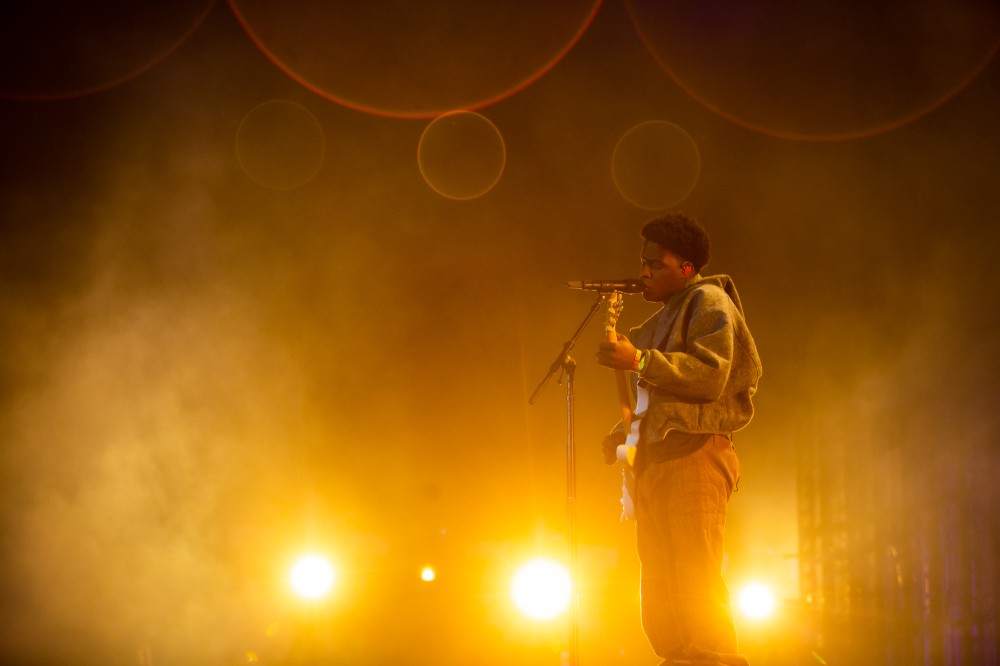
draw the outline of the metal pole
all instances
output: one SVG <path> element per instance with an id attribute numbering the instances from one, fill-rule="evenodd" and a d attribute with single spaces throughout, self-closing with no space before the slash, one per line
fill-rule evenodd
<path id="1" fill-rule="evenodd" d="M 579 621 L 579 603 L 577 569 L 577 518 L 576 495 L 574 407 L 574 376 L 576 364 L 572 357 L 567 357 L 565 363 L 567 381 L 566 385 L 567 419 L 567 503 L 570 549 L 570 574 L 572 589 L 568 666 L 578 666 Z"/>

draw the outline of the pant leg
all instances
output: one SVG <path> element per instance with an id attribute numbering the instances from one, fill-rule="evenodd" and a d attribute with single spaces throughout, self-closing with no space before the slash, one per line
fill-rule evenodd
<path id="1" fill-rule="evenodd" d="M 685 659 L 745 662 L 739 655 L 728 590 L 721 575 L 726 511 L 729 499 L 739 477 L 739 463 L 729 438 L 714 436 L 698 451 L 678 459 L 648 464 L 637 481 L 637 546 L 641 567 L 641 607 L 643 628 L 655 652 L 667 661 Z"/>

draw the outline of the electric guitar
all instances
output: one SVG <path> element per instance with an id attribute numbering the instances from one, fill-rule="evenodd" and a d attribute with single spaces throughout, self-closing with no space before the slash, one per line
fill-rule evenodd
<path id="1" fill-rule="evenodd" d="M 622 473 L 622 510 L 621 521 L 625 521 L 634 517 L 634 504 L 635 476 L 633 467 L 638 437 L 639 419 L 634 419 L 633 402 L 626 373 L 622 370 L 614 370 L 619 408 L 621 412 L 624 430 L 628 435 L 625 444 L 619 445 L 616 454 Z M 623 293 L 615 291 L 606 294 L 605 330 L 608 342 L 615 343 L 619 339 L 615 328 L 623 307 Z"/>

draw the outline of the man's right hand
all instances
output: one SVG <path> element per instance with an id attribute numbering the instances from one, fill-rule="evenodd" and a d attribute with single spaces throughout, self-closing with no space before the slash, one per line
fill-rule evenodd
<path id="1" fill-rule="evenodd" d="M 617 449 L 619 445 L 625 444 L 626 438 L 626 434 L 621 430 L 617 430 L 606 436 L 602 442 L 602 450 L 604 459 L 604 463 L 609 465 L 614 464 L 617 460 Z"/>

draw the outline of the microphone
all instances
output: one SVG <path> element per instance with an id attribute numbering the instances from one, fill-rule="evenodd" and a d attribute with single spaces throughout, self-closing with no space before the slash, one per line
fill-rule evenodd
<path id="1" fill-rule="evenodd" d="M 594 281 L 588 280 L 575 280 L 567 281 L 567 286 L 572 289 L 578 289 L 602 292 L 620 292 L 628 294 L 641 293 L 644 289 L 644 285 L 642 281 L 637 279 L 623 279 L 619 280 Z"/>

